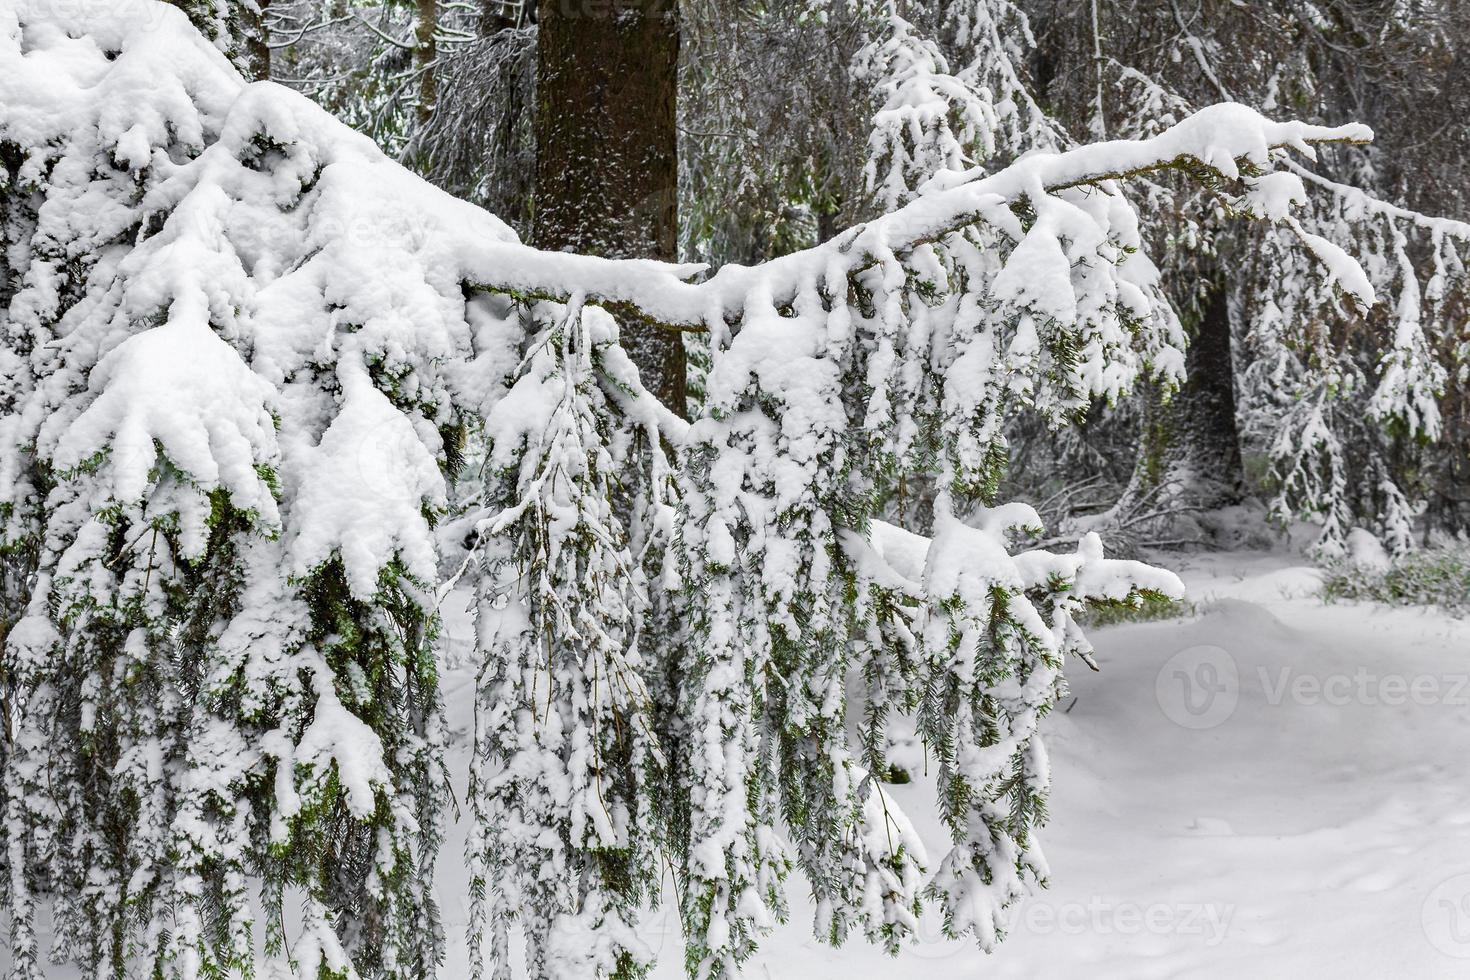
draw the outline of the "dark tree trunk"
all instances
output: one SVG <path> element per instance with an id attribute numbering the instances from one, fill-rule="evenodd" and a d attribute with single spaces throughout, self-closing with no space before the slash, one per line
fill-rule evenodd
<path id="1" fill-rule="evenodd" d="M 1217 283 L 1208 296 L 1198 328 L 1186 356 L 1186 382 L 1179 394 L 1179 410 L 1182 417 L 1183 464 L 1190 469 L 1206 499 L 1200 503 L 1210 506 L 1239 502 L 1246 489 L 1237 422 L 1229 299 L 1224 283 Z"/>
<path id="2" fill-rule="evenodd" d="M 1166 403 L 1155 385 L 1144 391 L 1144 424 L 1134 476 L 1123 500 L 1124 509 L 1134 501 L 1146 501 L 1147 510 L 1175 506 L 1209 509 L 1240 502 L 1246 487 L 1237 423 L 1228 290 L 1217 278 L 1206 297 L 1186 355 L 1186 379 L 1178 392 Z"/>
<path id="3" fill-rule="evenodd" d="M 540 0 L 538 10 L 537 108 L 535 130 L 537 152 L 532 240 L 541 249 L 574 251 L 612 258 L 677 259 L 677 138 L 675 113 L 679 35 L 678 0 Z M 685 354 L 680 333 L 624 316 L 621 341 L 640 371 L 644 385 L 672 410 L 685 415 Z"/>

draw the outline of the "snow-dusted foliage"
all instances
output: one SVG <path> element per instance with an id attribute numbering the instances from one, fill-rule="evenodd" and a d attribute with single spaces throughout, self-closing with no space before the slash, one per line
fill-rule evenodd
<path id="1" fill-rule="evenodd" d="M 1274 220 L 1287 205 L 1297 208 L 1293 219 L 1249 226 L 1227 225 L 1207 207 L 1208 183 L 1172 179 L 1141 181 L 1137 198 L 1148 210 L 1167 217 L 1144 230 L 1155 259 L 1176 284 L 1207 289 L 1219 277 L 1231 296 L 1241 434 L 1266 465 L 1262 486 L 1275 518 L 1310 518 L 1321 525 L 1320 549 L 1339 555 L 1353 526 L 1371 527 L 1397 554 L 1410 547 L 1416 528 L 1464 526 L 1452 502 L 1464 494 L 1447 444 L 1464 433 L 1467 336 L 1465 262 L 1470 250 L 1470 225 L 1389 203 L 1404 197 L 1405 172 L 1434 169 L 1418 156 L 1438 135 L 1430 131 L 1396 162 L 1376 158 L 1372 148 L 1337 152 L 1310 168 L 1296 161 L 1261 187 L 1249 206 Z M 1363 11 L 1327 0 L 1288 5 L 1247 2 L 1153 3 L 1127 0 L 1105 6 L 1101 30 L 1081 5 L 1055 22 L 1046 57 L 1073 83 L 1050 91 L 1052 112 L 1074 123 L 1095 110 L 1092 94 L 1074 80 L 1096 73 L 1109 132 L 1129 138 L 1149 138 L 1203 105 L 1232 98 L 1275 112 L 1327 115 L 1400 105 L 1416 113 L 1426 98 L 1420 79 L 1404 79 L 1405 67 L 1451 57 L 1464 32 L 1441 34 L 1458 5 L 1424 4 L 1396 11 L 1373 40 L 1348 40 Z M 1175 285 L 1175 305 L 1184 311 L 1200 297 Z M 1427 501 L 1438 498 L 1442 512 L 1420 521 Z M 1389 118 L 1396 131 L 1412 130 L 1415 123 Z M 1362 262 L 1340 266 L 1343 249 Z M 1226 268 L 1229 277 L 1196 274 Z M 1379 92 L 1365 105 L 1362 92 Z"/>
<path id="2" fill-rule="evenodd" d="M 24 612 L 7 637 L 5 674 L 16 698 L 5 777 L 15 972 L 30 973 L 33 898 L 50 901 L 59 954 L 100 973 L 127 959 L 183 977 L 248 968 L 258 921 L 266 954 L 283 954 L 279 912 L 286 886 L 304 889 L 320 956 L 405 975 L 432 970 L 438 943 L 430 876 L 443 794 L 432 594 L 436 553 L 430 526 L 445 497 L 441 437 L 455 413 L 437 366 L 469 343 L 458 286 L 431 284 L 446 242 L 413 236 L 432 195 L 407 212 L 387 193 L 374 208 L 357 200 L 363 185 L 410 178 L 309 103 L 268 86 L 246 87 L 173 9 L 153 4 L 86 19 L 22 5 L 4 9 L 3 137 L 12 161 L 6 199 L 27 209 L 26 236 L 6 239 L 18 286 L 6 309 L 5 541 L 34 562 Z M 298 940 L 297 965 L 313 971 L 307 937 Z M 503 234 L 495 220 L 479 215 L 481 235 Z M 263 882 L 259 906 L 252 904 L 249 878 Z"/>
<path id="3" fill-rule="evenodd" d="M 566 308 L 547 303 L 548 323 L 534 332 L 486 299 L 478 303 L 481 339 L 489 351 L 478 382 L 505 385 L 484 416 L 493 510 L 477 523 L 477 614 L 482 657 L 470 798 L 476 823 L 471 838 L 476 962 L 488 924 L 495 976 L 509 969 L 508 929 L 520 917 L 529 935 L 530 970 L 538 976 L 610 975 L 647 965 L 650 954 L 632 931 L 639 907 L 656 892 L 660 867 L 653 809 L 664 764 L 647 677 L 656 661 L 642 649 L 658 640 L 644 635 L 650 588 L 619 510 L 637 496 L 634 515 L 666 537 L 670 511 L 662 496 L 669 477 L 659 440 L 658 407 L 638 386 L 636 370 L 616 342 L 617 326 L 605 311 L 574 299 Z M 618 412 L 627 424 L 615 432 L 609 412 Z M 639 463 L 644 450 L 653 458 L 650 472 Z"/>
<path id="4" fill-rule="evenodd" d="M 1096 536 L 1066 554 L 1024 549 L 1036 512 L 995 501 L 1008 415 L 1029 409 L 1057 421 L 1178 361 L 1177 331 L 1121 183 L 1179 165 L 1215 184 L 1231 209 L 1293 221 L 1272 172 L 1290 150 L 1367 137 L 1363 129 L 1271 122 L 1236 104 L 1205 110 L 1155 137 L 1032 155 L 1002 170 L 956 170 L 905 205 L 816 247 L 753 267 L 704 268 L 533 251 L 491 215 L 432 189 L 302 97 L 270 83 L 247 85 L 175 9 L 151 2 L 122 13 L 12 0 L 0 6 L 0 148 L 7 301 L 0 315 L 0 514 L 4 519 L 4 884 L 15 977 L 40 975 L 36 913 L 49 907 L 57 957 L 97 974 L 428 977 L 443 953 L 432 874 L 447 801 L 438 603 L 458 581 L 474 588 L 480 664 L 468 817 L 478 966 L 505 964 L 516 926 L 537 976 L 634 975 L 649 959 L 635 920 L 672 867 L 693 977 L 730 977 L 784 910 L 783 880 L 797 872 L 818 898 L 817 934 L 834 943 L 854 931 L 897 949 L 926 900 L 987 948 L 998 938 L 1004 908 L 1047 874 L 1036 835 L 1050 779 L 1036 724 L 1060 694 L 1065 655 L 1089 652 L 1074 616 L 1086 604 L 1181 592 L 1169 573 L 1105 558 Z M 669 328 L 708 332 L 712 359 L 702 414 L 688 424 L 648 395 L 620 345 L 615 311 L 630 309 Z M 933 862 L 879 783 L 886 723 L 910 711 L 935 765 L 953 848 Z M 902 480 L 923 473 L 939 487 L 930 539 L 876 520 Z M 454 512 L 448 490 L 472 441 L 486 462 L 468 512 Z M 1315 259 L 1350 287 L 1362 273 L 1324 240 L 1307 239 Z"/>
<path id="5" fill-rule="evenodd" d="M 1320 236 L 1352 244 L 1357 261 L 1342 274 L 1352 294 L 1366 300 L 1381 296 L 1376 311 L 1367 302 L 1345 305 L 1283 244 L 1268 241 L 1255 271 L 1265 285 L 1249 304 L 1251 361 L 1243 377 L 1247 423 L 1266 440 L 1276 491 L 1271 507 L 1278 515 L 1307 514 L 1322 520 L 1321 546 L 1328 554 L 1341 554 L 1348 530 L 1368 523 L 1396 555 L 1413 547 L 1415 520 L 1424 507 L 1418 498 L 1437 455 L 1444 453 L 1442 403 L 1460 410 L 1446 390 L 1463 387 L 1470 343 L 1462 300 L 1470 283 L 1465 264 L 1470 252 L 1470 225 L 1448 219 L 1432 218 L 1389 205 L 1355 189 L 1300 170 L 1309 216 L 1298 225 L 1318 249 L 1336 260 L 1339 248 Z"/>
<path id="6" fill-rule="evenodd" d="M 1068 141 L 1034 99 L 1020 64 L 1035 43 L 1025 13 L 1007 0 L 973 0 L 948 4 L 903 6 L 888 0 L 876 12 L 875 36 L 855 54 L 853 71 L 858 80 L 868 85 L 879 108 L 872 120 L 865 177 L 868 189 L 886 210 L 908 202 L 929 178 L 946 171 L 960 171 L 998 156 L 1007 161 L 1033 149 L 1060 149 Z M 917 26 L 905 14 L 922 21 Z"/>

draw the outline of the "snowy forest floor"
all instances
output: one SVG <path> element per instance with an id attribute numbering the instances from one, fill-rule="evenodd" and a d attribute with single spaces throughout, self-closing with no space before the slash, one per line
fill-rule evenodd
<path id="1" fill-rule="evenodd" d="M 969 942 L 943 941 L 936 918 L 923 922 L 930 940 L 892 959 L 857 938 L 835 950 L 810 937 L 811 905 L 793 881 L 791 921 L 765 943 L 746 973 L 757 980 L 1048 978 L 1452 977 L 1470 974 L 1470 682 L 1470 623 L 1427 611 L 1350 603 L 1326 604 L 1316 596 L 1318 573 L 1285 554 L 1237 553 L 1163 558 L 1183 576 L 1199 612 L 1193 617 L 1094 630 L 1101 673 L 1069 663 L 1070 698 L 1046 722 L 1055 785 L 1043 844 L 1053 871 L 1050 885 L 1015 909 L 1007 939 L 989 956 Z M 666 904 L 646 921 L 644 940 L 661 951 L 658 980 L 683 976 L 676 913 Z M 922 780 L 890 788 L 937 856 L 947 846 Z M 453 950 L 445 976 L 462 976 L 462 871 L 452 859 L 440 887 Z M 464 705 L 469 678 L 462 678 L 450 705 Z M 458 852 L 452 835 L 445 857 Z"/>

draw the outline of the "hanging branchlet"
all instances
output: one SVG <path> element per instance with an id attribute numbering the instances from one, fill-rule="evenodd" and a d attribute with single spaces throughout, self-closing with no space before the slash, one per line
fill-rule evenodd
<path id="1" fill-rule="evenodd" d="M 507 969 L 505 934 L 513 919 L 525 924 L 531 969 L 537 976 L 634 975 L 650 965 L 649 953 L 634 932 L 635 916 L 658 883 L 655 808 L 665 760 L 654 733 L 655 712 L 645 680 L 654 665 L 642 651 L 649 587 L 626 530 L 626 501 L 640 485 L 657 496 L 662 454 L 656 428 L 635 412 L 620 421 L 642 438 L 620 440 L 613 428 L 620 399 L 637 398 L 611 317 L 574 297 L 565 308 L 541 307 L 525 315 L 553 318 L 534 332 L 505 392 L 485 419 L 489 469 L 494 475 L 490 512 L 478 522 L 484 573 L 478 577 L 477 628 L 482 650 L 470 799 L 476 828 L 469 845 L 475 903 L 472 944 L 477 951 L 489 931 L 496 975 Z"/>

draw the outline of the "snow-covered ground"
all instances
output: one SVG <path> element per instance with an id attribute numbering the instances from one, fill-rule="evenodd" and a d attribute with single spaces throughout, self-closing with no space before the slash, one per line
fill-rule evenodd
<path id="1" fill-rule="evenodd" d="M 1186 560 L 1181 571 L 1202 611 L 1198 618 L 1109 628 L 1097 633 L 1101 674 L 1071 664 L 1073 702 L 1048 720 L 1055 788 L 1044 843 L 1053 871 L 1051 887 L 1018 908 L 1009 938 L 988 957 L 967 943 L 938 941 L 891 958 L 857 940 L 836 951 L 810 939 L 810 907 L 793 894 L 793 921 L 767 943 L 748 969 L 749 977 L 803 980 L 886 978 L 1089 978 L 1464 977 L 1470 969 L 1470 624 L 1427 612 L 1347 604 L 1325 605 L 1314 596 L 1316 574 L 1279 555 L 1216 555 Z M 650 921 L 647 940 L 665 951 L 656 977 L 673 980 L 682 974 L 673 911 Z M 917 785 L 893 789 L 938 854 L 942 833 Z"/>

